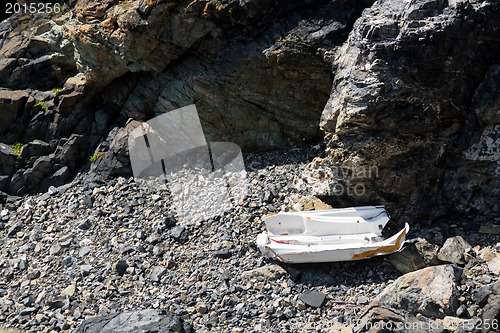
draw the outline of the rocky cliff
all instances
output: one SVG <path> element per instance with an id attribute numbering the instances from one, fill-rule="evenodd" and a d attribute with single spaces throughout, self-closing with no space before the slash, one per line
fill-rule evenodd
<path id="1" fill-rule="evenodd" d="M 500 7 L 496 1 L 349 1 L 236 1 L 232 0 L 184 1 L 101 1 L 81 0 L 66 2 L 60 13 L 16 15 L 0 24 L 0 137 L 1 147 L 0 190 L 15 195 L 47 190 L 48 186 L 65 184 L 80 168 L 89 166 L 89 156 L 102 156 L 89 167 L 101 176 L 129 176 L 131 172 L 125 143 L 133 121 L 143 121 L 165 112 L 193 103 L 197 105 L 206 136 L 212 141 L 233 141 L 248 152 L 278 149 L 324 139 L 327 145 L 327 158 L 311 164 L 311 174 L 322 168 L 328 177 L 313 175 L 319 185 L 308 186 L 310 192 L 335 205 L 386 203 L 397 220 L 433 221 L 449 217 L 489 221 L 499 214 L 499 119 L 498 104 Z M 20 151 L 9 148 L 19 142 Z M 346 190 L 339 193 L 334 190 L 337 186 Z"/>

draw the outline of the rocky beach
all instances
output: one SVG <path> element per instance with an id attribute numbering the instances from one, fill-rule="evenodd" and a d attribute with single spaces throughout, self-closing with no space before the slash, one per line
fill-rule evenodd
<path id="1" fill-rule="evenodd" d="M 0 24 L 0 330 L 18 332 L 499 332 L 500 312 L 500 3 L 492 0 L 265 1 L 207 0 L 183 1 L 147 0 L 18 1 L 18 9 Z M 192 184 L 210 180 L 206 173 L 185 176 L 189 183 L 159 187 L 146 186 L 133 176 L 129 140 L 132 132 L 158 116 L 195 103 L 206 142 L 231 142 L 241 147 L 245 171 L 241 173 L 242 196 L 213 216 L 197 208 L 188 216 L 179 216 L 173 197 L 188 190 Z M 383 233 L 390 236 L 408 222 L 411 228 L 401 252 L 357 261 L 291 265 L 264 258 L 256 245 L 256 236 L 267 229 L 262 218 L 270 213 L 329 209 L 365 205 L 384 205 L 392 218 Z M 198 191 L 193 207 L 207 207 L 217 193 Z"/>

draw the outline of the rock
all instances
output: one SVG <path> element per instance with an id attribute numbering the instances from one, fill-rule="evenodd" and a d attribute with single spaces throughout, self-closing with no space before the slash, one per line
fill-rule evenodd
<path id="1" fill-rule="evenodd" d="M 38 310 L 34 307 L 27 307 L 29 308 L 24 308 L 26 309 L 21 310 L 19 314 L 22 316 L 30 315 L 31 314 L 37 311 Z"/>
<path id="2" fill-rule="evenodd" d="M 150 277 L 153 282 L 159 282 L 164 275 L 166 274 L 167 270 L 165 267 L 161 266 L 158 266 L 154 267 Z"/>
<path id="3" fill-rule="evenodd" d="M 361 305 L 368 304 L 369 302 L 369 298 L 364 296 L 359 296 L 356 301 L 356 303 Z"/>
<path id="4" fill-rule="evenodd" d="M 12 147 L 3 143 L 0 143 L 0 175 L 11 175 L 15 169 L 16 163 L 17 160 L 18 162 L 18 155 L 17 155 Z M 1 188 L 5 188 L 5 184 L 4 186 Z"/>
<path id="5" fill-rule="evenodd" d="M 177 226 L 171 230 L 170 235 L 173 239 L 182 244 L 182 243 L 186 242 L 187 238 L 188 238 L 187 231 L 185 226 Z"/>
<path id="6" fill-rule="evenodd" d="M 464 257 L 465 251 L 472 247 L 460 236 L 456 236 L 447 239 L 443 245 L 439 250 L 437 256 L 439 260 L 446 262 L 458 264 L 466 264 Z"/>
<path id="7" fill-rule="evenodd" d="M 190 326 L 184 323 L 182 319 L 171 312 L 149 309 L 130 311 L 105 313 L 98 316 L 87 319 L 76 329 L 75 333 L 92 333 L 107 332 L 111 333 L 140 332 L 162 332 L 166 331 L 177 332 L 191 332 Z"/>
<path id="8" fill-rule="evenodd" d="M 91 221 L 90 223 L 89 219 L 83 219 L 78 222 L 78 228 L 83 230 L 87 230 L 90 229 L 91 225 Z"/>
<path id="9" fill-rule="evenodd" d="M 243 272 L 241 275 L 241 279 L 250 279 L 261 278 L 270 279 L 272 280 L 280 278 L 282 276 L 287 274 L 287 271 L 281 267 L 277 265 L 268 265 L 262 267 L 247 271 Z"/>
<path id="10" fill-rule="evenodd" d="M 400 277 L 382 291 L 380 295 L 376 297 L 375 301 L 379 304 L 397 309 L 403 308 L 414 314 L 420 313 L 425 316 L 436 318 L 443 318 L 447 315 L 455 315 L 459 305 L 458 299 L 460 295 L 458 285 L 462 271 L 462 269 L 453 265 L 440 265 L 426 268 L 408 273 Z"/>
<path id="11" fill-rule="evenodd" d="M 500 225 L 496 224 L 493 225 L 489 224 L 482 224 L 480 227 L 478 232 L 481 233 L 495 235 L 500 235 Z"/>
<path id="12" fill-rule="evenodd" d="M 36 157 L 40 156 L 49 155 L 52 151 L 50 144 L 41 140 L 36 139 L 22 146 L 20 153 L 21 158 L 26 159 L 28 159 L 32 157 Z"/>
<path id="13" fill-rule="evenodd" d="M 484 323 L 492 323 L 500 321 L 500 282 L 497 282 L 492 289 L 492 295 L 488 296 L 488 301 L 483 310 L 482 315 L 482 321 L 483 325 L 480 326 L 482 332 L 489 332 L 491 328 L 495 328 L 492 326 L 488 326 Z"/>
<path id="14" fill-rule="evenodd" d="M 24 110 L 26 104 L 28 100 L 29 96 L 25 91 L 17 90 L 0 89 L 0 133 L 3 133 L 16 118 L 20 116 Z"/>
<path id="15" fill-rule="evenodd" d="M 197 303 L 195 308 L 198 313 L 203 314 L 207 313 L 208 309 L 206 304 L 202 302 L 198 303 Z"/>
<path id="16" fill-rule="evenodd" d="M 499 193 L 498 178 L 492 177 L 500 166 L 493 162 L 495 129 L 483 139 L 479 139 L 485 129 L 498 123 L 498 115 L 478 125 L 472 125 L 484 114 L 498 114 L 498 108 L 493 106 L 497 98 L 499 70 L 488 68 L 497 64 L 497 58 L 487 49 L 499 47 L 485 40 L 497 34 L 499 27 L 496 3 L 471 5 L 467 2 L 445 2 L 432 0 L 419 2 L 377 1 L 361 15 L 354 25 L 348 39 L 338 51 L 333 62 L 333 88 L 322 114 L 320 126 L 326 132 L 327 154 L 332 164 L 354 171 L 345 175 L 342 180 L 351 193 L 335 198 L 345 204 L 352 202 L 385 202 L 393 218 L 403 218 L 408 221 L 462 218 L 470 211 L 489 219 L 498 216 L 493 198 Z M 469 159 L 465 153 L 472 137 L 486 153 Z M 479 33 L 472 17 L 489 22 L 486 34 Z M 433 46 L 455 39 L 459 39 L 442 49 Z M 469 58 L 467 67 L 457 54 Z M 464 34 L 477 37 L 465 40 L 459 38 Z M 444 59 L 448 59 L 446 71 L 441 71 Z M 457 56 L 453 59 L 447 58 L 451 52 Z M 363 172 L 371 169 L 377 171 L 370 174 Z M 469 101 L 474 97 L 473 108 Z"/>
<path id="17" fill-rule="evenodd" d="M 215 251 L 213 255 L 214 257 L 223 259 L 227 259 L 231 257 L 232 255 L 231 251 L 227 250 L 222 250 L 218 251 Z"/>
<path id="18" fill-rule="evenodd" d="M 12 237 L 16 236 L 17 233 L 22 230 L 23 224 L 21 223 L 16 223 L 8 229 L 7 234 L 8 237 Z"/>
<path id="19" fill-rule="evenodd" d="M 431 265 L 435 265 L 439 264 L 437 257 L 437 246 L 433 245 L 423 238 L 418 238 L 406 241 L 403 249 L 399 252 L 392 254 L 389 258 L 390 262 L 403 274 L 417 270 Z"/>
<path id="20" fill-rule="evenodd" d="M 494 285 L 492 284 L 489 285 L 474 289 L 472 292 L 472 299 L 474 302 L 482 307 L 486 304 L 488 297 L 492 294 Z"/>
<path id="21" fill-rule="evenodd" d="M 306 304 L 312 307 L 317 308 L 321 307 L 322 304 L 326 296 L 324 293 L 313 291 L 307 291 L 299 296 L 300 300 Z"/>
<path id="22" fill-rule="evenodd" d="M 125 274 L 126 271 L 129 266 L 126 261 L 122 260 L 119 260 L 115 265 L 115 270 L 117 274 L 121 276 Z"/>
<path id="23" fill-rule="evenodd" d="M 61 247 L 59 243 L 56 243 L 52 245 L 49 251 L 49 254 L 52 255 L 58 255 L 60 252 L 62 248 Z"/>
<path id="24" fill-rule="evenodd" d="M 82 258 L 84 257 L 91 252 L 92 252 L 92 250 L 89 246 L 85 246 L 81 248 L 80 249 L 78 253 L 79 257 Z"/>
<path id="25" fill-rule="evenodd" d="M 500 275 L 500 256 L 497 256 L 488 262 L 487 265 L 490 272 L 497 275 Z"/>
<path id="26" fill-rule="evenodd" d="M 71 284 L 63 290 L 61 292 L 61 296 L 66 296 L 70 297 L 75 295 L 76 290 L 76 286 L 73 284 Z"/>
<path id="27" fill-rule="evenodd" d="M 436 332 L 445 332 L 445 328 L 438 322 L 422 316 L 417 317 L 408 312 L 403 309 L 395 309 L 376 305 L 372 305 L 365 311 L 361 315 L 354 323 L 352 330 L 353 333 L 370 332 L 374 333 L 391 332 L 425 333 Z M 343 324 L 335 326 L 342 326 Z"/>
<path id="28" fill-rule="evenodd" d="M 92 270 L 92 266 L 87 264 L 80 266 L 80 272 L 82 276 L 88 276 Z M 122 275 L 124 274 L 120 274 L 118 275 Z"/>

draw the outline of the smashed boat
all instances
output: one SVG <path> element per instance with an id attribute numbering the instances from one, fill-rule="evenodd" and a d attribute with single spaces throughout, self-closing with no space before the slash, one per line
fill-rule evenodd
<path id="1" fill-rule="evenodd" d="M 399 251 L 403 246 L 409 228 L 408 224 L 396 234 L 386 239 L 382 238 L 382 231 L 389 220 L 389 216 L 383 206 L 366 206 L 348 208 L 312 211 L 290 212 L 283 212 L 267 215 L 264 219 L 268 231 L 258 235 L 257 240 L 257 245 L 264 256 L 288 263 L 303 263 L 349 261 L 369 258 L 380 255 L 384 255 Z"/>

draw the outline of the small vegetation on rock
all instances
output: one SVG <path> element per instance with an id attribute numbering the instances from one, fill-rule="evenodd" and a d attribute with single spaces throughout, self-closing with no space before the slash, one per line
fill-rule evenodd
<path id="1" fill-rule="evenodd" d="M 59 93 L 58 92 L 62 91 L 62 88 L 54 88 L 51 90 L 55 93 Z"/>
<path id="2" fill-rule="evenodd" d="M 46 105 L 46 101 L 40 101 L 36 103 L 35 106 L 41 106 L 44 111 L 47 112 L 49 111 L 47 106 Z"/>
<path id="3" fill-rule="evenodd" d="M 17 157 L 14 165 L 15 165 L 16 169 L 19 163 L 20 158 L 21 160 L 20 152 L 21 154 L 21 149 L 23 146 L 23 144 L 18 142 L 15 142 L 11 147 L 16 155 L 17 155 Z"/>
<path id="4" fill-rule="evenodd" d="M 89 160 L 91 161 L 89 162 L 94 162 L 96 161 L 106 153 L 104 152 L 98 152 L 91 156 Z"/>

